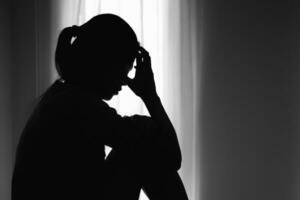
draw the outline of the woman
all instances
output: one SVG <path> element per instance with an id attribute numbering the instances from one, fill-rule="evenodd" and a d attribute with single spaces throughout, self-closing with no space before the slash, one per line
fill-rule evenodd
<path id="1" fill-rule="evenodd" d="M 12 184 L 12 200 L 29 199 L 33 200 L 38 199 L 138 199 L 140 189 L 144 190 L 149 199 L 187 199 L 185 189 L 177 172 L 181 164 L 181 154 L 176 133 L 166 113 L 156 92 L 149 53 L 143 48 L 139 46 L 135 33 L 125 21 L 115 15 L 103 14 L 95 17 L 80 27 L 76 26 L 65 28 L 59 35 L 55 58 L 57 71 L 61 77 L 45 92 L 26 125 L 21 137 L 18 147 Z M 121 117 L 102 100 L 110 100 L 125 84 L 144 101 L 151 117 L 135 115 L 130 117 Z M 132 80 L 126 76 L 131 69 L 136 58 L 136 76 Z M 104 144 L 112 147 L 112 151 L 105 160 Z"/>

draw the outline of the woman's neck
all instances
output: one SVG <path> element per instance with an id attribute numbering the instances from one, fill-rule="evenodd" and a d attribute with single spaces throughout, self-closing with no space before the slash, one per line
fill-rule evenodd
<path id="1" fill-rule="evenodd" d="M 62 84 L 66 86 L 74 89 L 79 91 L 79 92 L 94 96 L 95 97 L 101 99 L 105 98 L 101 94 L 101 92 L 94 87 L 87 83 L 88 84 L 83 84 L 83 83 L 67 81 L 63 79 L 59 79 L 58 81 Z"/>

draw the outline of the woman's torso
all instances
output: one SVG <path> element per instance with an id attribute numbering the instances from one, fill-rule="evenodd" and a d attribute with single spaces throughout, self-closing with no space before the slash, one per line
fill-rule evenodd
<path id="1" fill-rule="evenodd" d="M 87 133 L 88 127 L 86 127 L 85 121 L 92 103 L 95 97 L 57 81 L 51 87 L 45 94 L 36 108 L 23 131 L 20 140 L 17 151 L 16 160 L 13 178 L 13 200 L 26 199 L 51 199 L 49 198 L 61 199 L 79 197 L 87 199 L 96 195 L 100 195 L 105 175 L 104 171 L 104 143 L 101 139 L 93 137 L 93 134 Z M 101 128 L 101 116 L 99 116 L 99 125 Z M 104 102 L 99 101 L 104 107 L 106 106 Z"/>

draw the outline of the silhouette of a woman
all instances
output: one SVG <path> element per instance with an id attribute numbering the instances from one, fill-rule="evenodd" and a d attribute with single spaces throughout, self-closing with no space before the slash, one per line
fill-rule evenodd
<path id="1" fill-rule="evenodd" d="M 59 36 L 55 55 L 56 67 L 60 77 L 43 95 L 23 130 L 18 146 L 12 183 L 12 200 L 77 199 L 136 200 L 142 188 L 150 199 L 179 200 L 187 199 L 185 189 L 177 172 L 181 165 L 181 153 L 176 134 L 156 92 L 149 53 L 138 43 L 135 33 L 127 23 L 119 17 L 111 14 L 103 14 L 94 17 L 80 27 L 74 26 L 63 29 Z M 137 115 L 122 118 L 114 109 L 109 107 L 103 100 L 107 100 L 120 91 L 122 85 L 127 85 L 134 93 L 142 99 L 152 117 Z M 126 76 L 131 69 L 136 58 L 136 76 L 132 80 Z M 111 152 L 105 160 L 104 144 L 113 148 Z"/>

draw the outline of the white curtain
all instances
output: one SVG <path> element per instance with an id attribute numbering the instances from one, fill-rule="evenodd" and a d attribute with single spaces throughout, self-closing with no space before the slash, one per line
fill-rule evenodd
<path id="1" fill-rule="evenodd" d="M 81 25 L 95 15 L 102 13 L 112 13 L 118 15 L 127 21 L 135 31 L 141 44 L 148 50 L 151 56 L 153 69 L 158 93 L 167 112 L 176 130 L 181 146 L 183 157 L 182 167 L 180 173 L 188 193 L 189 199 L 194 200 L 199 199 L 199 180 L 198 149 L 199 145 L 197 121 L 198 99 L 197 89 L 199 86 L 199 71 L 196 66 L 199 66 L 201 59 L 197 57 L 199 49 L 197 47 L 199 40 L 199 35 L 196 31 L 197 22 L 195 0 L 188 0 L 184 1 L 178 0 L 99 0 L 53 0 L 50 5 L 51 9 L 51 24 L 49 41 L 40 39 L 38 45 L 41 48 L 45 46 L 52 50 L 48 55 L 44 55 L 38 52 L 38 63 L 37 67 L 38 77 L 48 77 L 46 78 L 37 78 L 38 94 L 42 93 L 47 86 L 57 78 L 57 75 L 54 68 L 54 60 L 45 59 L 46 56 L 53 58 L 57 38 L 59 33 L 62 28 L 76 24 Z M 119 95 L 108 102 L 111 106 L 116 108 L 121 115 L 142 114 L 149 115 L 142 101 L 131 92 L 129 88 L 123 87 Z M 41 15 L 43 4 L 36 0 L 38 15 Z M 141 199 L 147 199 L 144 194 L 141 194 Z M 42 32 L 42 26 L 38 26 L 39 28 L 38 32 Z M 42 63 L 46 60 L 48 64 Z M 45 66 L 49 66 L 47 71 Z"/>

